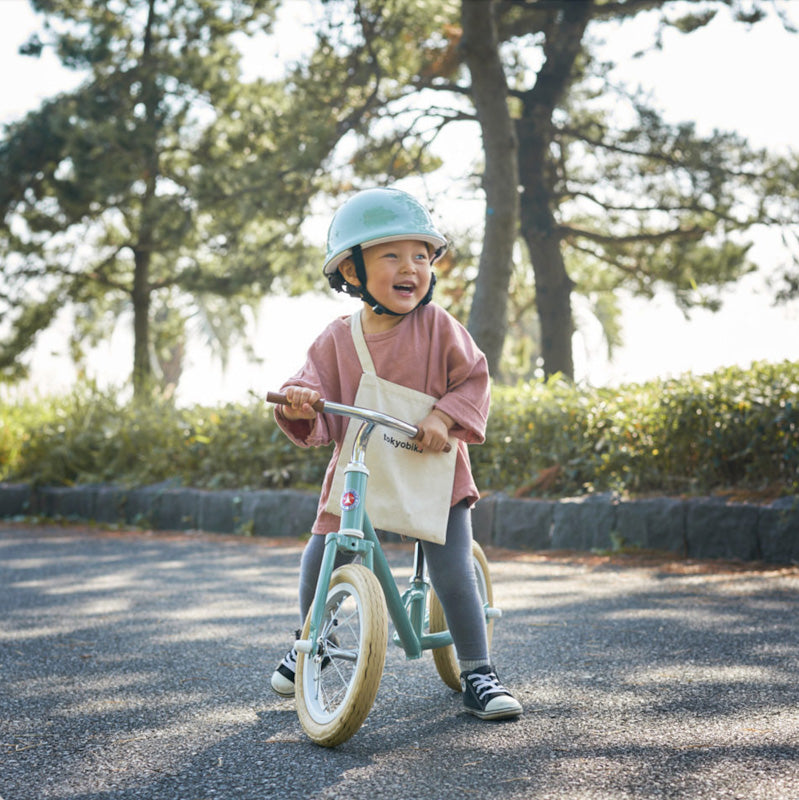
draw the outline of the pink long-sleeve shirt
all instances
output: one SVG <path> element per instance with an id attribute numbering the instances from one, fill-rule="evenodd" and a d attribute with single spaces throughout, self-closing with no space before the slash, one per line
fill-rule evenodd
<path id="1" fill-rule="evenodd" d="M 481 444 L 484 440 L 490 400 L 490 382 L 486 359 L 464 327 L 442 308 L 432 303 L 418 308 L 389 330 L 364 336 L 378 376 L 437 398 L 434 406 L 450 416 L 456 422 L 450 433 L 459 440 L 451 505 L 466 499 L 471 506 L 480 495 L 472 475 L 467 444 Z M 349 316 L 335 319 L 310 346 L 304 366 L 282 386 L 302 386 L 318 391 L 323 399 L 349 404 L 354 403 L 362 372 L 351 331 Z M 293 443 L 303 447 L 318 446 L 335 442 L 335 448 L 324 478 L 313 533 L 324 534 L 338 530 L 340 518 L 325 511 L 337 462 L 349 419 L 341 416 L 318 414 L 314 420 L 287 421 L 275 408 L 275 419 Z"/>

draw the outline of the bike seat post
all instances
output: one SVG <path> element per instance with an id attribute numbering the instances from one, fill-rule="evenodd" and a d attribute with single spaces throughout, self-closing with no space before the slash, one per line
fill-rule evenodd
<path id="1" fill-rule="evenodd" d="M 420 539 L 415 541 L 414 551 L 413 574 L 410 583 L 420 583 L 425 581 L 425 566 L 424 553 Z"/>
<path id="2" fill-rule="evenodd" d="M 417 540 L 414 546 L 413 574 L 409 581 L 410 587 L 405 596 L 407 613 L 412 627 L 418 636 L 422 635 L 428 586 L 426 575 L 424 553 L 421 542 Z"/>

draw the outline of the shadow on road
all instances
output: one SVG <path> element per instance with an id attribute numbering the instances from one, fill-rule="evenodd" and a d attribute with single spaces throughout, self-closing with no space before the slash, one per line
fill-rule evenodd
<path id="1" fill-rule="evenodd" d="M 2 661 L 0 794 L 5 800 L 177 798 L 431 798 L 486 796 L 501 798 L 781 798 L 794 796 L 799 782 L 799 577 L 791 570 L 695 568 L 672 569 L 662 563 L 622 564 L 609 559 L 519 556 L 492 561 L 496 600 L 505 613 L 495 630 L 494 650 L 501 677 L 521 698 L 526 713 L 514 723 L 484 724 L 463 713 L 459 696 L 441 684 L 429 656 L 410 662 L 391 644 L 377 701 L 362 730 L 334 752 L 314 746 L 303 735 L 290 702 L 274 696 L 267 679 L 296 627 L 296 583 L 300 551 L 297 543 L 185 534 L 155 534 L 0 525 L 0 650 Z M 389 549 L 401 583 L 409 573 L 408 547 Z"/>

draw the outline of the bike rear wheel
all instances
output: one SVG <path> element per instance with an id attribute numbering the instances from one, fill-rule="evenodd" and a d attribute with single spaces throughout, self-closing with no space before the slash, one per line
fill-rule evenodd
<path id="1" fill-rule="evenodd" d="M 349 739 L 361 726 L 373 705 L 382 675 L 387 645 L 387 614 L 382 588 L 373 573 L 364 566 L 350 564 L 337 569 L 333 574 L 328 591 L 317 646 L 311 654 L 298 653 L 296 677 L 296 706 L 302 727 L 311 739 L 322 746 L 333 747 Z M 307 640 L 310 624 L 310 612 L 301 637 Z"/>
<path id="2" fill-rule="evenodd" d="M 461 691 L 460 678 L 460 670 L 454 645 L 432 649 L 433 658 L 438 674 L 445 684 L 456 691 Z M 483 605 L 493 606 L 493 590 L 487 558 L 478 542 L 472 542 L 472 549 L 473 562 L 478 589 Z M 429 628 L 431 634 L 447 630 L 447 624 L 443 608 L 434 590 L 430 591 Z M 490 649 L 493 633 L 493 619 L 486 620 L 488 644 Z"/>

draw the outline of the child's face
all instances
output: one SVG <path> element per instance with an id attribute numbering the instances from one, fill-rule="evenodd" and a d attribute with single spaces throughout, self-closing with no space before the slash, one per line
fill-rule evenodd
<path id="1" fill-rule="evenodd" d="M 367 279 L 367 289 L 380 304 L 397 313 L 404 314 L 414 310 L 428 292 L 431 278 L 431 255 L 427 243 L 414 240 L 402 240 L 364 248 L 363 253 Z M 344 276 L 350 283 L 359 284 L 352 261 L 348 259 L 340 267 Z"/>

